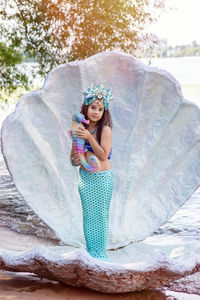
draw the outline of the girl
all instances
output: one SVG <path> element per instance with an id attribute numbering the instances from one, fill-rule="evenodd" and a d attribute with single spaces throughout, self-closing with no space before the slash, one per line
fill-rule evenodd
<path id="1" fill-rule="evenodd" d="M 113 186 L 113 181 L 111 165 L 110 165 L 112 137 L 112 122 L 110 113 L 108 109 L 110 103 L 113 99 L 110 89 L 105 89 L 102 84 L 100 86 L 93 85 L 84 92 L 84 102 L 82 105 L 81 112 L 89 122 L 89 125 L 84 124 L 84 128 L 79 128 L 76 132 L 77 136 L 86 140 L 86 151 L 85 155 L 88 162 L 91 155 L 95 155 L 100 160 L 100 165 L 97 170 L 89 172 L 81 165 L 79 169 L 79 178 L 78 189 L 80 196 L 82 205 L 83 217 L 83 229 L 88 253 L 92 256 L 96 258 L 108 261 L 108 258 L 106 252 L 106 246 L 109 228 L 109 209 L 112 196 Z M 75 151 L 74 145 L 72 141 L 72 148 L 70 158 L 73 166 L 78 166 L 80 163 L 80 157 Z"/>

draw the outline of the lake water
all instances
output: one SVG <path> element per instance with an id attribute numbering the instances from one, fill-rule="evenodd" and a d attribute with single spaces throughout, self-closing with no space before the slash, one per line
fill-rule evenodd
<path id="1" fill-rule="evenodd" d="M 54 232 L 45 225 L 43 221 L 38 218 L 25 202 L 16 189 L 7 170 L 1 152 L 0 154 L 0 226 L 10 228 L 21 233 L 26 233 L 33 234 L 39 237 L 43 237 L 46 239 L 55 239 Z M 200 189 L 198 189 L 192 196 L 176 213 L 172 218 L 149 238 L 150 242 L 152 238 L 152 243 L 155 243 L 155 237 L 164 244 L 176 241 L 195 242 L 200 245 L 200 219 L 199 215 L 200 209 Z M 167 70 L 169 72 L 181 83 L 184 97 L 200 106 L 200 57 L 192 57 L 190 58 L 176 58 L 154 59 L 150 62 L 152 66 Z M 5 116 L 15 108 L 12 104 L 7 111 L 0 111 L 0 125 Z M 17 250 L 18 248 L 17 243 L 11 243 L 12 250 Z M 0 246 L 7 248 L 6 243 L 4 245 L 2 239 L 0 239 Z M 150 64 L 146 58 L 142 60 L 147 64 Z M 54 243 L 58 243 L 56 239 Z M 37 244 L 37 240 L 34 244 Z"/>

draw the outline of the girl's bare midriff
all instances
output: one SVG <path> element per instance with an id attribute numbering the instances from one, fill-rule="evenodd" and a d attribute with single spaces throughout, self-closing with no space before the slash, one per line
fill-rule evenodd
<path id="1" fill-rule="evenodd" d="M 111 168 L 111 165 L 109 159 L 107 159 L 104 161 L 99 160 L 100 164 L 100 167 L 96 170 L 95 171 L 95 172 L 107 170 Z M 88 162 L 89 164 L 89 157 L 92 155 L 96 155 L 93 152 L 89 151 L 88 150 L 85 154 L 86 159 Z M 81 168 L 87 171 L 89 170 L 85 169 L 81 164 Z"/>
<path id="2" fill-rule="evenodd" d="M 111 169 L 111 164 L 109 159 L 107 159 L 103 161 L 101 160 L 99 160 L 100 164 L 100 167 L 96 170 L 93 172 L 103 171 Z M 91 155 L 95 155 L 94 153 L 88 150 L 85 154 L 86 159 L 89 164 L 89 159 Z M 87 171 L 89 170 L 85 169 L 81 164 L 81 168 Z M 94 136 L 96 140 L 97 140 L 96 137 L 97 136 Z"/>

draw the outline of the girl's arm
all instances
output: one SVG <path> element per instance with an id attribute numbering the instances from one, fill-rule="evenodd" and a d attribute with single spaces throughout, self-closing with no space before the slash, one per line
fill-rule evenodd
<path id="1" fill-rule="evenodd" d="M 107 159 L 111 149 L 112 141 L 112 131 L 110 127 L 106 125 L 105 125 L 102 130 L 101 137 L 100 146 L 95 139 L 87 129 L 81 127 L 77 128 L 76 133 L 78 137 L 83 138 L 86 140 L 88 140 L 89 143 L 93 149 L 94 153 L 99 159 L 99 160 L 104 161 Z"/>
<path id="2" fill-rule="evenodd" d="M 105 125 L 102 130 L 100 145 L 97 142 L 94 137 L 90 134 L 88 137 L 88 141 L 91 146 L 93 149 L 94 153 L 101 161 L 105 161 L 108 157 L 111 149 L 112 143 L 112 131 L 110 127 Z"/>
<path id="3" fill-rule="evenodd" d="M 72 147 L 71 151 L 70 158 L 72 165 L 77 166 L 80 164 L 80 158 L 79 154 L 75 152 L 74 142 L 72 140 Z"/>
<path id="4" fill-rule="evenodd" d="M 75 152 L 74 142 L 72 140 L 72 146 L 71 150 L 70 159 L 72 158 Z"/>

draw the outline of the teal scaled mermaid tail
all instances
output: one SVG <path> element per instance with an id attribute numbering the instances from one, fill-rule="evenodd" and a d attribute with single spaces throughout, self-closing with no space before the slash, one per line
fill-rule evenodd
<path id="1" fill-rule="evenodd" d="M 102 260 L 109 261 L 106 253 L 106 247 L 109 230 L 109 209 L 112 196 L 113 184 L 112 169 L 110 169 L 105 171 L 93 172 L 84 171 L 81 167 L 79 170 L 79 181 L 78 188 L 81 200 L 83 213 L 83 229 L 88 253 L 92 256 Z"/>

